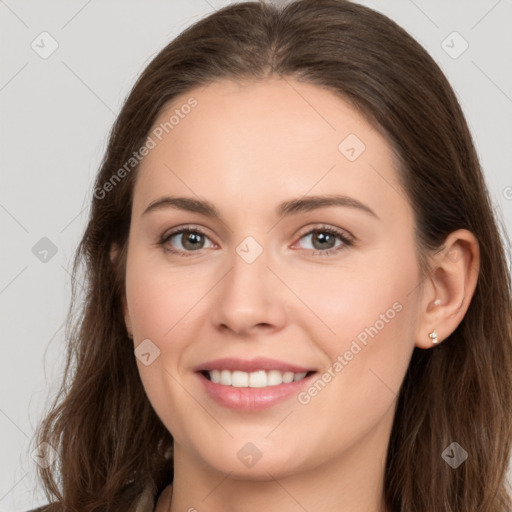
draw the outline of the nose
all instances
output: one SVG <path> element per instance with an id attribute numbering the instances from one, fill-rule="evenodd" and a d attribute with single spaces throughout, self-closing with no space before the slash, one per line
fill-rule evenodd
<path id="1" fill-rule="evenodd" d="M 267 252 L 263 252 L 255 261 L 248 263 L 235 252 L 231 268 L 216 287 L 211 318 L 215 328 L 224 331 L 243 337 L 250 337 L 262 332 L 269 334 L 282 329 L 286 322 L 286 311 L 283 294 L 282 284 L 276 276 L 275 271 L 271 271 L 268 266 Z"/>

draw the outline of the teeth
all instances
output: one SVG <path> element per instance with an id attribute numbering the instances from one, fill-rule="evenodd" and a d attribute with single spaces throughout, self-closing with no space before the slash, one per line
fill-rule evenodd
<path id="1" fill-rule="evenodd" d="M 231 373 L 231 385 L 234 387 L 248 387 L 249 383 L 249 374 L 245 372 L 237 371 L 235 371 Z"/>
<path id="2" fill-rule="evenodd" d="M 263 387 L 267 386 L 267 376 L 265 371 L 258 371 L 248 374 L 248 387 L 256 388 Z M 241 372 L 236 372 L 239 373 L 243 373 Z"/>
<path id="3" fill-rule="evenodd" d="M 283 383 L 289 383 L 293 382 L 294 378 L 294 373 L 292 372 L 285 372 L 283 375 Z"/>
<path id="4" fill-rule="evenodd" d="M 217 370 L 213 370 L 208 372 L 211 381 L 215 383 L 219 383 L 226 386 L 241 387 L 260 388 L 270 386 L 275 386 L 301 380 L 305 378 L 306 372 L 302 373 L 284 372 L 273 370 L 269 371 L 261 370 L 249 373 L 241 371 Z"/>
<path id="5" fill-rule="evenodd" d="M 231 372 L 227 370 L 222 370 L 220 373 L 220 384 L 230 386 L 232 383 Z"/>
<path id="6" fill-rule="evenodd" d="M 273 370 L 265 373 L 267 373 L 267 385 L 269 386 L 273 386 L 282 384 L 282 373 L 279 371 Z"/>

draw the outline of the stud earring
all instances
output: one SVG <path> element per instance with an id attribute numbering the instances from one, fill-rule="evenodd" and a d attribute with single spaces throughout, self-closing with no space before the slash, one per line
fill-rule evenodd
<path id="1" fill-rule="evenodd" d="M 438 343 L 438 339 L 437 334 L 435 329 L 434 328 L 433 332 L 429 333 L 429 337 L 431 338 L 432 342 L 432 343 L 436 344 Z"/>

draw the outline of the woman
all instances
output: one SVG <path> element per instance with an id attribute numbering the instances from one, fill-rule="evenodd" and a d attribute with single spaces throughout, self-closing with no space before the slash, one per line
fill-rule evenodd
<path id="1" fill-rule="evenodd" d="M 59 453 L 60 486 L 55 466 L 38 469 L 51 504 L 46 510 L 223 511 L 229 510 L 466 511 L 506 512 L 511 506 L 504 482 L 511 445 L 512 375 L 511 296 L 505 254 L 469 130 L 451 87 L 433 60 L 408 34 L 383 15 L 344 0 L 299 0 L 281 8 L 251 2 L 226 7 L 191 26 L 159 53 L 136 82 L 115 124 L 95 186 L 90 220 L 76 256 L 75 275 L 84 267 L 89 286 L 81 317 L 69 325 L 68 383 L 40 428 L 35 444 L 47 442 Z"/>

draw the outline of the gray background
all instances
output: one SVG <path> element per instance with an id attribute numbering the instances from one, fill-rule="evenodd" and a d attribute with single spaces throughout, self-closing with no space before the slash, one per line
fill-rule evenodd
<path id="1" fill-rule="evenodd" d="M 0 268 L 0 294 L 2 346 L 0 395 L 0 511 L 23 511 L 46 502 L 35 478 L 35 463 L 31 458 L 28 444 L 49 397 L 60 381 L 64 354 L 63 323 L 70 299 L 70 261 L 85 225 L 93 180 L 105 147 L 107 133 L 132 83 L 155 53 L 188 25 L 228 3 L 220 0 L 166 1 L 73 0 L 45 1 L 0 0 L 2 65 L 0 78 L 2 179 L 0 191 L 0 219 L 2 246 Z M 408 31 L 429 51 L 449 78 L 459 98 L 473 134 L 493 200 L 509 237 L 512 233 L 512 174 L 509 169 L 512 126 L 512 0 L 376 0 L 360 2 L 390 16 Z M 50 36 L 39 36 L 46 30 L 58 44 L 57 50 L 45 60 L 32 48 L 32 41 L 40 53 L 51 48 Z M 450 34 L 456 30 L 469 45 L 465 52 L 453 59 L 464 47 L 464 40 Z"/>

